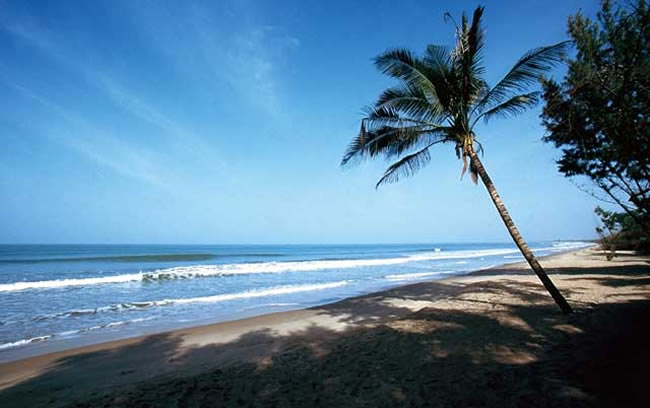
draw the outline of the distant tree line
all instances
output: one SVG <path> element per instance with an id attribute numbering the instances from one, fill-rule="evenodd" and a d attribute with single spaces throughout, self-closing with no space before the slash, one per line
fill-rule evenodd
<path id="1" fill-rule="evenodd" d="M 578 186 L 600 200 L 615 204 L 622 212 L 612 212 L 597 208 L 596 213 L 604 224 L 598 230 L 605 239 L 604 243 L 613 247 L 624 242 L 638 249 L 648 250 L 650 233 L 650 15 L 648 0 L 614 5 L 610 0 L 604 0 L 595 22 L 579 13 L 569 18 L 568 30 L 576 50 L 575 56 L 568 59 L 568 71 L 561 83 L 548 79 L 542 79 L 544 106 L 542 120 L 548 132 L 544 139 L 561 150 L 561 156 L 557 162 L 559 171 L 574 180 Z"/>

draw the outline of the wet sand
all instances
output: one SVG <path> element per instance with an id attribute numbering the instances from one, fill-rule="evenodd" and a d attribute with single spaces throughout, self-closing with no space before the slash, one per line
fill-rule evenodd
<path id="1" fill-rule="evenodd" d="M 547 257 L 542 263 L 577 312 L 569 316 L 562 315 L 530 269 L 522 263 L 475 272 L 465 276 L 408 285 L 309 309 L 278 313 L 89 346 L 0 364 L 0 400 L 3 406 L 317 406 L 638 406 L 645 402 L 643 386 L 650 357 L 643 334 L 650 306 L 650 263 L 647 258 L 623 254 L 610 263 L 592 249 Z"/>

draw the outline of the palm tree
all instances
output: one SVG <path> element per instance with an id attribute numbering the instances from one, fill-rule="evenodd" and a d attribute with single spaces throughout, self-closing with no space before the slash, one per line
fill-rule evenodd
<path id="1" fill-rule="evenodd" d="M 567 42 L 534 49 L 524 54 L 495 86 L 489 87 L 483 77 L 485 71 L 482 61 L 484 38 L 481 22 L 484 7 L 476 7 L 470 24 L 464 13 L 460 26 L 456 25 L 457 40 L 453 49 L 438 45 L 429 45 L 421 58 L 406 49 L 391 49 L 375 58 L 374 63 L 380 71 L 398 80 L 398 85 L 382 92 L 374 106 L 368 107 L 362 120 L 360 132 L 350 143 L 341 162 L 343 166 L 357 162 L 359 158 L 383 156 L 393 161 L 376 185 L 399 181 L 400 176 L 410 176 L 431 160 L 430 149 L 436 144 L 452 144 L 457 156 L 463 163 L 461 180 L 468 168 L 475 185 L 480 177 L 512 238 L 531 267 L 564 313 L 571 313 L 572 309 L 545 272 L 518 231 L 477 153 L 482 153 L 483 149 L 474 132 L 475 126 L 482 120 L 486 123 L 495 118 L 520 114 L 538 102 L 539 92 L 530 90 L 540 77 L 562 59 L 565 54 Z"/>

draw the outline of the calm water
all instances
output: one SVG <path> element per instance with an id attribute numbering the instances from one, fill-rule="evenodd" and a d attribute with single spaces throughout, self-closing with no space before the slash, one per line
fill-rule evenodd
<path id="1" fill-rule="evenodd" d="M 435 279 L 523 259 L 512 244 L 420 244 L 414 245 L 225 246 L 153 245 L 0 245 L 0 361 L 11 358 L 19 351 L 44 349 L 44 343 L 72 344 L 77 341 L 127 337 L 159 330 L 312 306 L 420 280 Z M 547 242 L 531 245 L 538 255 L 546 255 L 591 245 L 583 242 Z"/>

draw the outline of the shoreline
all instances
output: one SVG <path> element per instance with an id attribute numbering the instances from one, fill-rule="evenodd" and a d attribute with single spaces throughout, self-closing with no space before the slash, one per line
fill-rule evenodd
<path id="1" fill-rule="evenodd" d="M 263 325 L 276 325 L 289 324 L 296 320 L 312 317 L 314 313 L 323 308 L 332 307 L 347 302 L 353 302 L 369 297 L 386 295 L 395 290 L 408 288 L 431 282 L 461 282 L 478 276 L 491 275 L 491 271 L 529 269 L 528 265 L 525 260 L 471 271 L 465 274 L 401 284 L 387 289 L 351 297 L 320 305 L 237 318 L 231 320 L 193 324 L 189 326 L 164 330 L 155 330 L 149 333 L 123 338 L 117 338 L 87 343 L 91 339 L 85 338 L 79 339 L 81 344 L 68 346 L 64 348 L 0 361 L 0 391 L 7 383 L 5 376 L 5 371 L 12 371 L 13 366 L 21 365 L 25 361 L 30 367 L 32 360 L 40 362 L 45 361 L 50 362 L 80 354 L 107 350 L 139 343 L 153 336 L 170 336 L 174 337 L 198 335 L 200 339 L 206 333 L 221 332 L 215 340 L 225 342 L 231 341 L 249 330 L 258 328 Z M 595 247 L 591 247 L 538 257 L 539 260 L 545 262 L 571 254 L 581 253 Z M 70 340 L 66 344 L 74 344 L 74 340 Z M 105 334 L 98 334 L 97 337 L 105 337 Z M 206 344 L 199 342 L 195 345 L 201 345 Z"/>
<path id="2" fill-rule="evenodd" d="M 642 380 L 633 376 L 646 357 L 642 335 L 635 336 L 650 309 L 650 267 L 648 258 L 623 254 L 609 263 L 592 248 L 552 255 L 543 259 L 543 265 L 577 313 L 563 316 L 530 269 L 521 262 L 432 281 L 417 282 L 316 307 L 269 314 L 91 345 L 0 364 L 0 399 L 12 406 L 128 406 L 137 405 L 160 406 L 177 401 L 220 401 L 227 403 L 268 401 L 269 406 L 290 397 L 294 405 L 317 405 L 321 396 L 334 405 L 386 400 L 395 405 L 432 392 L 450 400 L 467 398 L 456 394 L 470 385 L 480 398 L 491 399 L 495 391 L 489 384 L 499 378 L 507 395 L 531 394 L 545 402 L 567 399 L 567 406 L 576 406 L 576 400 L 609 387 L 575 385 L 588 373 L 594 373 L 593 381 L 634 383 Z M 611 370 L 609 359 L 592 359 L 593 355 L 633 352 L 621 358 L 622 370 Z M 624 336 L 615 348 L 602 336 Z M 583 365 L 605 363 L 604 369 Z M 356 384 L 362 384 L 363 390 L 360 394 Z M 406 392 L 416 386 L 419 392 Z"/>
<path id="3" fill-rule="evenodd" d="M 14 349 L 8 349 L 0 352 L 0 375 L 2 371 L 2 365 L 7 363 L 18 362 L 28 359 L 54 354 L 66 356 L 71 352 L 77 350 L 82 353 L 85 348 L 91 351 L 101 349 L 104 344 L 109 348 L 131 343 L 131 341 L 140 341 L 150 336 L 172 334 L 176 332 L 195 329 L 206 326 L 212 326 L 250 320 L 256 324 L 257 320 L 266 316 L 271 316 L 294 312 L 316 309 L 332 305 L 352 299 L 381 294 L 395 289 L 427 282 L 438 282 L 454 280 L 458 278 L 470 276 L 492 270 L 502 269 L 506 270 L 510 267 L 519 269 L 528 267 L 526 261 L 522 260 L 478 269 L 456 275 L 434 279 L 425 279 L 409 283 L 405 282 L 388 288 L 312 306 L 285 309 L 270 313 L 252 314 L 240 312 L 231 319 L 215 321 L 210 318 L 206 318 L 193 321 L 188 326 L 178 325 L 165 325 L 145 330 L 141 334 L 124 337 L 117 333 L 98 333 L 88 334 L 82 337 L 40 342 L 21 350 L 20 345 Z M 581 252 L 593 247 L 589 247 L 538 257 L 539 261 L 546 261 L 566 254 Z M 3 385 L 0 380 L 0 390 Z M 1 355 L 6 352 L 6 356 Z"/>

